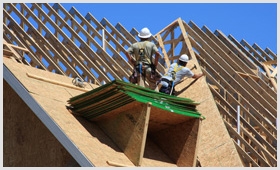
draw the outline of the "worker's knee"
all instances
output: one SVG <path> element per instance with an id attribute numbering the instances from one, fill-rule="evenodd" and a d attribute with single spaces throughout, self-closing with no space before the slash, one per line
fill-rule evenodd
<path id="1" fill-rule="evenodd" d="M 167 87 L 162 86 L 159 90 L 159 92 L 160 92 L 170 95 L 175 95 L 175 94 L 174 91 L 175 93 L 174 89 L 170 88 L 169 86 Z"/>

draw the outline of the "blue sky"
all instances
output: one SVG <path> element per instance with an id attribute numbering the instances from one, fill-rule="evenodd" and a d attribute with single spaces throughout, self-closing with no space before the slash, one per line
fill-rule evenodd
<path id="1" fill-rule="evenodd" d="M 80 12 L 84 16 L 89 12 L 100 22 L 104 17 L 113 25 L 119 23 L 125 27 L 129 32 L 133 27 L 139 31 L 144 27 L 148 27 L 152 34 L 156 34 L 172 22 L 179 18 L 180 18 L 186 22 L 192 21 L 199 27 L 205 26 L 213 32 L 216 30 L 222 31 L 226 36 L 231 35 L 239 42 L 243 39 L 251 45 L 255 43 L 263 49 L 267 47 L 277 55 L 277 3 L 272 1 L 253 3 L 232 3 L 170 3 L 172 2 L 164 3 L 109 3 L 105 1 L 107 3 L 91 3 L 87 2 L 79 3 L 73 3 L 59 2 L 66 10 L 70 10 L 72 6 Z"/>

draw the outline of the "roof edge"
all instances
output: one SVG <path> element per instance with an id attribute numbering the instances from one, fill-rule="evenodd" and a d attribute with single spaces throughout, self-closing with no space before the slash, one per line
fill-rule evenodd
<path id="1" fill-rule="evenodd" d="M 63 131 L 52 119 L 46 112 L 36 101 L 29 93 L 27 90 L 21 83 L 13 74 L 7 67 L 4 63 L 3 65 L 3 77 L 4 79 L 28 106 L 34 113 L 50 131 L 58 140 L 64 147 L 82 167 L 92 167 L 94 166 L 87 158 L 77 147 L 67 136 Z"/>

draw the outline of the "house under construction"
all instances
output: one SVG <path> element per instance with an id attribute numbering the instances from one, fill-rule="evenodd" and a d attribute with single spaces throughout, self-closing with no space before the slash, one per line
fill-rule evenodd
<path id="1" fill-rule="evenodd" d="M 124 53 L 131 44 L 137 42 L 138 30 L 133 29 L 129 31 L 119 23 L 114 26 L 105 18 L 98 22 L 90 12 L 84 17 L 73 7 L 68 11 L 57 2 L 52 6 L 46 3 L 19 4 L 3 3 L 3 10 L 3 163 L 4 167 L 20 167 L 25 166 L 36 167 L 70 167 L 77 166 L 114 167 L 118 166 L 143 167 L 277 167 L 277 56 L 268 48 L 262 49 L 256 44 L 250 45 L 244 40 L 238 42 L 232 35 L 226 36 L 219 29 L 213 32 L 204 25 L 201 29 L 192 21 L 186 22 L 179 18 L 152 36 L 152 40 L 162 52 L 162 57 L 158 66 L 158 72 L 164 74 L 169 66 L 183 54 L 190 56 L 188 67 L 194 67 L 193 72 L 198 73 L 204 72 L 205 76 L 199 79 L 186 79 L 176 86 L 176 96 L 168 96 L 127 82 L 133 70 Z M 83 87 L 76 86 L 74 82 L 77 77 L 83 80 Z"/>

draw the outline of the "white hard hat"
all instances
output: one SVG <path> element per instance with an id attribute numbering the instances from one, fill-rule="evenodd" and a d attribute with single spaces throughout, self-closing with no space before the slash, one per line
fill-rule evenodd
<path id="1" fill-rule="evenodd" d="M 138 35 L 138 37 L 143 38 L 147 38 L 151 37 L 152 34 L 151 34 L 149 29 L 145 27 L 145 29 L 144 27 Z"/>
<path id="2" fill-rule="evenodd" d="M 188 55 L 184 54 L 182 54 L 179 59 L 180 61 L 187 62 L 189 61 L 189 59 Z"/>

